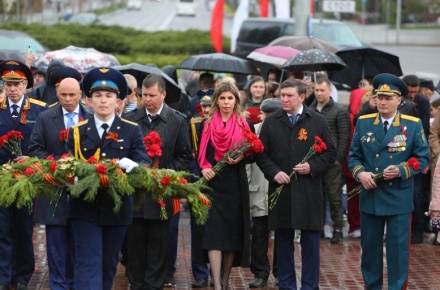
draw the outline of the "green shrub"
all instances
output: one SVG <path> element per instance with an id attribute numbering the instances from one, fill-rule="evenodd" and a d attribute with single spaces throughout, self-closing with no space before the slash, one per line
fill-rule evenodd
<path id="1" fill-rule="evenodd" d="M 160 67 L 167 64 L 176 64 L 185 58 L 190 55 L 209 53 L 215 52 L 212 45 L 209 32 L 196 30 L 178 31 L 167 31 L 149 32 L 118 26 L 105 26 L 100 24 L 87 26 L 76 24 L 61 23 L 54 25 L 45 25 L 38 23 L 29 24 L 21 23 L 0 23 L 0 29 L 6 29 L 23 31 L 34 37 L 50 50 L 54 50 L 61 49 L 70 45 L 82 47 L 91 47 L 103 52 L 114 54 L 121 63 L 137 62 L 142 63 L 155 63 Z M 230 43 L 229 38 L 224 38 L 223 45 L 225 53 L 229 51 Z"/>

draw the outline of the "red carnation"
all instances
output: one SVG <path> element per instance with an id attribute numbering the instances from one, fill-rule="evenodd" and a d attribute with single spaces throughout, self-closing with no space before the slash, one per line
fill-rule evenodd
<path id="1" fill-rule="evenodd" d="M 57 168 L 57 164 L 55 161 L 50 164 L 50 168 L 49 168 L 51 172 L 55 172 Z"/>
<path id="2" fill-rule="evenodd" d="M 165 175 L 164 175 L 161 180 L 162 181 L 160 181 L 163 186 L 166 186 L 171 183 L 171 178 L 169 176 Z"/>
<path id="3" fill-rule="evenodd" d="M 55 160 L 53 156 L 51 155 L 48 156 L 44 159 L 50 161 L 51 161 Z"/>
<path id="4" fill-rule="evenodd" d="M 69 153 L 65 153 L 59 158 L 61 159 L 65 159 L 70 157 L 70 154 Z"/>
<path id="5" fill-rule="evenodd" d="M 29 167 L 24 171 L 24 173 L 27 177 L 28 176 L 32 174 L 36 173 L 36 172 L 33 168 Z"/>
<path id="6" fill-rule="evenodd" d="M 91 156 L 91 157 L 87 159 L 87 162 L 90 164 L 95 164 L 99 161 L 93 156 Z"/>
<path id="7" fill-rule="evenodd" d="M 181 183 L 185 185 L 189 184 L 188 183 L 187 179 L 183 178 L 182 180 L 181 178 Z"/>
<path id="8" fill-rule="evenodd" d="M 68 129 L 64 129 L 66 130 L 61 130 L 59 133 L 59 140 L 62 142 L 64 142 L 68 140 Z"/>
<path id="9" fill-rule="evenodd" d="M 156 201 L 161 207 L 165 207 L 166 206 L 164 202 L 162 200 L 158 200 Z"/>
<path id="10" fill-rule="evenodd" d="M 313 144 L 313 146 L 314 150 L 318 153 L 322 153 L 322 149 L 323 151 L 322 147 L 317 144 Z"/>
<path id="11" fill-rule="evenodd" d="M 98 165 L 97 164 L 96 169 L 99 175 L 100 174 L 106 174 L 107 172 L 107 167 L 104 165 Z"/>
<path id="12" fill-rule="evenodd" d="M 407 166 L 413 168 L 414 170 L 418 170 L 420 169 L 420 165 L 417 159 L 418 158 L 412 157 L 407 161 Z"/>

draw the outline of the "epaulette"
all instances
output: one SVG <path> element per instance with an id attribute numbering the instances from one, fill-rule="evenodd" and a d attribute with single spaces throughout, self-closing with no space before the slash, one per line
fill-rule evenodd
<path id="1" fill-rule="evenodd" d="M 80 122 L 76 124 L 71 127 L 72 128 L 78 127 L 88 123 L 88 119 L 85 120 Z"/>
<path id="2" fill-rule="evenodd" d="M 87 103 L 85 99 L 81 99 L 80 103 L 81 101 L 81 105 L 82 104 L 87 106 Z"/>
<path id="3" fill-rule="evenodd" d="M 47 105 L 45 102 L 31 98 L 29 98 L 30 103 L 32 103 L 43 107 Z"/>
<path id="4" fill-rule="evenodd" d="M 123 118 L 121 118 L 122 121 L 130 124 L 136 126 L 138 125 L 138 123 L 127 120 Z"/>
<path id="5" fill-rule="evenodd" d="M 57 102 L 54 103 L 50 105 L 49 104 L 49 108 L 51 108 L 57 105 L 59 103 Z"/>
<path id="6" fill-rule="evenodd" d="M 407 115 L 402 114 L 401 117 L 403 119 L 415 122 L 418 122 L 419 120 L 419 118 L 413 116 Z"/>
<path id="7" fill-rule="evenodd" d="M 205 117 L 194 117 L 192 118 L 191 119 L 191 124 L 197 124 L 202 122 L 204 118 Z"/>
<path id="8" fill-rule="evenodd" d="M 365 119 L 376 118 L 378 113 L 373 113 L 371 114 L 363 115 L 358 118 L 360 119 Z"/>

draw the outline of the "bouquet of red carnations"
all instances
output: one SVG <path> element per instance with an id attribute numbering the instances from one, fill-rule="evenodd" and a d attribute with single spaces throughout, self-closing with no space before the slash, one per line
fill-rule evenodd
<path id="1" fill-rule="evenodd" d="M 15 157 L 19 157 L 22 156 L 21 144 L 21 140 L 25 139 L 24 138 L 21 132 L 12 130 L 13 131 L 10 131 L 6 134 L 0 137 L 0 148 L 4 148 L 11 152 L 11 154 L 15 156 Z"/>

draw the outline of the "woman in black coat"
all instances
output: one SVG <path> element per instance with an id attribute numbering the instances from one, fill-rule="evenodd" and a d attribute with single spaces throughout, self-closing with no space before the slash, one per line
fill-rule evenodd
<path id="1" fill-rule="evenodd" d="M 234 144 L 241 139 L 243 130 L 249 129 L 249 125 L 241 114 L 241 109 L 238 89 L 233 83 L 223 82 L 215 89 L 211 110 L 202 130 L 198 160 L 203 177 L 208 181 L 208 186 L 213 190 L 209 192 L 212 203 L 208 219 L 204 227 L 202 248 L 207 251 L 213 279 L 215 290 L 224 289 L 227 285 L 232 266 L 247 266 L 249 262 L 249 223 L 250 219 L 248 186 L 245 165 L 246 161 L 243 153 L 234 159 L 228 157 L 225 167 L 217 175 L 212 169 L 215 165 Z M 221 269 L 224 273 L 220 282 L 220 275 Z"/>

